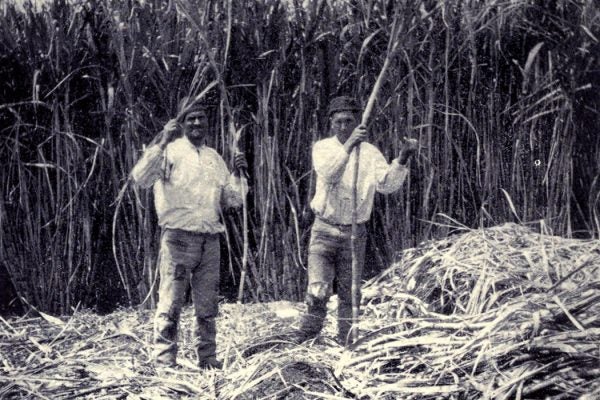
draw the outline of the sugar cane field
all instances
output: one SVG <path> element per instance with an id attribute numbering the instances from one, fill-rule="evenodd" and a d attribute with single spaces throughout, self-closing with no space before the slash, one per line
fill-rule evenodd
<path id="1" fill-rule="evenodd" d="M 0 183 L 0 399 L 151 399 L 174 398 L 239 399 L 600 399 L 600 140 L 596 132 L 600 122 L 600 6 L 592 0 L 397 0 L 223 0 L 6 0 L 0 3 Z M 175 334 L 177 362 L 165 367 L 156 359 L 157 307 L 165 304 L 165 250 L 191 252 L 186 236 L 169 236 L 165 221 L 197 221 L 185 214 L 175 219 L 163 204 L 183 204 L 183 195 L 166 190 L 170 178 L 180 183 L 196 171 L 191 164 L 164 169 L 184 140 L 192 144 L 204 125 L 207 132 L 193 156 L 213 167 L 196 172 L 210 184 L 223 177 L 217 198 L 206 185 L 182 194 L 214 202 L 214 222 L 200 234 L 202 257 L 213 254 L 214 306 L 199 317 L 197 303 L 209 295 L 180 289 Z M 346 255 L 324 302 L 314 284 L 318 229 L 320 225 L 345 233 Z M 203 318 L 216 324 L 215 365 L 201 364 L 198 321 Z M 382 155 L 389 168 L 365 201 L 364 178 L 383 167 L 366 167 L 370 150 Z M 349 192 L 334 191 L 319 167 L 342 162 Z M 318 334 L 298 340 L 295 335 L 318 305 L 323 312 Z M 317 158 L 317 145 L 339 146 L 339 154 Z M 352 329 L 346 334 L 348 300 L 352 275 Z M 163 174 L 140 173 L 144 162 Z M 346 204 L 328 213 L 327 204 Z M 154 150 L 162 164 L 149 161 Z"/>

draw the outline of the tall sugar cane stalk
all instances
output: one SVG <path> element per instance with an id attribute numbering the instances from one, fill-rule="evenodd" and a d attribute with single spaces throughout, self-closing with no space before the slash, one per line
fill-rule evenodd
<path id="1" fill-rule="evenodd" d="M 199 35 L 201 40 L 208 50 L 207 53 L 209 62 L 215 73 L 224 107 L 228 118 L 228 129 L 229 135 L 232 140 L 232 147 L 234 152 L 239 152 L 239 140 L 242 129 L 237 130 L 235 126 L 233 112 L 229 103 L 227 89 L 223 77 L 223 71 L 225 68 L 230 45 L 232 24 L 232 9 L 233 5 L 232 0 L 228 0 L 227 7 L 227 16 L 228 20 L 224 59 L 222 63 L 223 67 L 219 67 L 219 65 L 216 61 L 214 55 L 210 50 L 211 46 L 202 29 L 201 25 L 187 8 L 183 1 L 177 0 L 176 4 L 191 23 Z M 246 196 L 242 196 L 242 211 L 243 215 L 242 220 L 243 248 L 241 273 L 237 300 L 240 304 L 243 299 L 244 286 L 247 274 L 248 254 L 249 250 L 248 231 L 248 222 L 247 201 Z M 242 193 L 245 193 L 247 186 L 247 171 L 240 171 L 240 180 Z"/>
<path id="2" fill-rule="evenodd" d="M 354 147 L 355 155 L 353 169 L 352 186 L 352 218 L 351 241 L 352 269 L 352 283 L 351 287 L 352 295 L 352 328 L 351 332 L 352 342 L 354 342 L 358 339 L 359 333 L 358 324 L 359 320 L 360 292 L 360 281 L 361 277 L 358 266 L 359 266 L 357 243 L 358 226 L 357 223 L 357 186 L 359 167 L 360 145 Z M 394 19 L 386 56 L 384 63 L 371 92 L 361 118 L 361 125 L 366 125 L 372 112 L 375 102 L 392 60 L 399 46 L 398 34 L 399 33 L 397 14 Z"/>

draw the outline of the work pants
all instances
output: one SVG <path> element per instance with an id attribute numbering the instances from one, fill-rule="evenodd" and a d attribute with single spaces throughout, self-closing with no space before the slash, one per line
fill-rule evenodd
<path id="1" fill-rule="evenodd" d="M 165 229 L 162 236 L 159 260 L 160 281 L 159 292 L 159 299 L 154 322 L 154 358 L 156 362 L 166 365 L 176 365 L 178 325 L 187 290 L 191 286 L 191 293 L 194 306 L 194 344 L 199 362 L 216 357 L 216 329 L 215 318 L 218 312 L 218 291 L 220 268 L 220 248 L 218 234 L 199 233 L 170 229 Z"/>
<path id="2" fill-rule="evenodd" d="M 348 336 L 352 323 L 352 259 L 351 226 L 331 224 L 317 218 L 312 226 L 308 258 L 308 285 L 306 297 L 307 311 L 300 319 L 300 330 L 307 338 L 316 336 L 322 329 L 327 310 L 326 305 L 332 293 L 334 277 L 337 281 L 338 307 L 337 319 L 338 323 L 338 340 L 346 345 L 349 341 Z M 358 224 L 356 244 L 358 267 L 359 280 L 363 271 L 366 237 L 366 224 Z M 360 289 L 357 297 L 360 303 Z"/>

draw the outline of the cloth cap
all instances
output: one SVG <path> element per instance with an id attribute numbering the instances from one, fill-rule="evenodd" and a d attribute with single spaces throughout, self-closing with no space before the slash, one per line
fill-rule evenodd
<path id="1" fill-rule="evenodd" d="M 181 99 L 178 105 L 178 114 L 180 114 L 179 120 L 182 121 L 185 119 L 186 115 L 193 111 L 203 111 L 207 113 L 210 109 L 212 105 L 204 101 L 196 101 L 190 108 L 189 106 L 193 99 L 192 97 L 188 97 L 186 96 Z"/>
<path id="2" fill-rule="evenodd" d="M 330 118 L 332 114 L 337 112 L 348 111 L 357 112 L 362 110 L 358 102 L 355 98 L 347 96 L 340 96 L 332 99 L 330 102 L 328 109 L 328 115 Z"/>

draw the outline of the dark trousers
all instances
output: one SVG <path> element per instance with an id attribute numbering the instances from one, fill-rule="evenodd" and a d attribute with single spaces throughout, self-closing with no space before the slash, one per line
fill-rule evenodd
<path id="1" fill-rule="evenodd" d="M 218 312 L 218 289 L 220 269 L 220 250 L 218 234 L 197 233 L 178 230 L 165 229 L 162 236 L 159 260 L 160 281 L 159 292 L 159 299 L 154 322 L 154 359 L 160 363 L 171 365 L 176 364 L 178 325 L 187 290 L 190 285 L 195 312 L 194 331 L 194 343 L 199 361 L 216 357 L 216 331 L 215 318 Z"/>
<path id="2" fill-rule="evenodd" d="M 326 313 L 326 305 L 332 293 L 333 281 L 337 279 L 338 309 L 338 339 L 343 343 L 348 343 L 348 334 L 352 324 L 352 261 L 351 226 L 330 224 L 317 218 L 311 230 L 311 238 L 309 246 L 308 265 L 308 285 L 306 299 L 308 309 L 306 314 L 302 316 L 300 323 L 300 329 L 308 337 L 316 336 L 322 329 Z M 359 224 L 357 238 L 358 274 L 362 276 L 366 241 L 366 229 L 365 224 Z"/>

